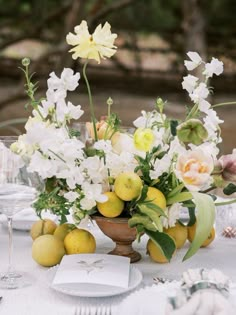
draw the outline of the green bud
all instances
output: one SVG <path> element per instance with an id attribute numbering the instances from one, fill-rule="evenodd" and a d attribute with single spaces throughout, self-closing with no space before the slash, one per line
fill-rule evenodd
<path id="1" fill-rule="evenodd" d="M 197 119 L 190 119 L 185 122 L 184 122 L 177 127 L 177 135 L 180 141 L 184 142 L 185 143 L 191 143 L 195 145 L 200 145 L 207 138 L 208 134 L 207 130 L 206 129 L 203 125 L 201 121 Z"/>
<path id="2" fill-rule="evenodd" d="M 110 96 L 107 100 L 107 105 L 109 105 L 109 106 L 113 105 L 113 100 Z"/>
<path id="3" fill-rule="evenodd" d="M 25 67 L 30 65 L 30 59 L 28 58 L 23 58 L 22 61 L 22 65 L 25 66 Z"/>

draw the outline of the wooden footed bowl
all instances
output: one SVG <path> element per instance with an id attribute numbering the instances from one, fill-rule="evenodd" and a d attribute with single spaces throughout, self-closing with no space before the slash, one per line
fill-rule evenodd
<path id="1" fill-rule="evenodd" d="M 109 254 L 123 256 L 131 258 L 131 263 L 139 261 L 141 258 L 141 254 L 136 251 L 132 248 L 132 244 L 136 237 L 137 232 L 135 228 L 130 228 L 128 225 L 128 218 L 116 217 L 118 218 L 110 218 L 99 216 L 93 215 L 92 217 L 96 222 L 101 231 L 107 236 L 112 239 L 116 246 L 113 250 L 108 253 Z"/>

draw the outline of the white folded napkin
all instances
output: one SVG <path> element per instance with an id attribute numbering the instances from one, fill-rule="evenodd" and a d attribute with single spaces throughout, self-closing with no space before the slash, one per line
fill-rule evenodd
<path id="1" fill-rule="evenodd" d="M 166 315 L 232 315 L 236 314 L 236 308 L 228 298 L 230 295 L 230 279 L 219 270 L 215 269 L 207 270 L 209 269 L 190 269 L 182 274 L 183 282 L 182 287 L 177 291 L 175 297 L 169 300 L 166 310 Z"/>
<path id="2" fill-rule="evenodd" d="M 208 314 L 215 315 L 236 315 L 236 310 L 222 294 L 215 290 L 213 291 L 206 289 L 196 292 L 188 302 L 178 309 L 174 311 L 170 304 L 167 305 L 166 315 L 210 315 Z"/>

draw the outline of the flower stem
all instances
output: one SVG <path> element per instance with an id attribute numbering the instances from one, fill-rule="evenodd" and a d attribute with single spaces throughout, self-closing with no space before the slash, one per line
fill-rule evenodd
<path id="1" fill-rule="evenodd" d="M 236 101 L 231 102 L 219 103 L 211 106 L 212 108 L 217 107 L 228 105 L 236 105 Z"/>
<path id="2" fill-rule="evenodd" d="M 232 199 L 228 201 L 222 202 L 217 202 L 216 201 L 215 206 L 221 206 L 231 204 L 236 202 L 236 199 L 233 199 L 232 201 Z"/>
<path id="3" fill-rule="evenodd" d="M 86 74 L 86 70 L 88 63 L 88 61 L 86 61 L 83 67 L 83 76 L 86 83 L 89 98 L 89 102 L 90 112 L 92 120 L 94 132 L 95 140 L 96 142 L 98 139 L 96 127 L 96 120 L 94 111 L 94 107 L 92 97 L 91 91 L 88 79 Z"/>
<path id="4" fill-rule="evenodd" d="M 188 115 L 187 116 L 185 120 L 186 121 L 194 117 L 196 114 L 198 110 L 198 104 L 195 104 L 192 108 Z"/>

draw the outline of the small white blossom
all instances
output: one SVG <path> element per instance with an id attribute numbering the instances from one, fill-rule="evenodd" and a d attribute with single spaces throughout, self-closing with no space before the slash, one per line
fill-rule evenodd
<path id="1" fill-rule="evenodd" d="M 81 201 L 80 203 L 83 209 L 85 210 L 89 210 L 95 206 L 96 206 L 96 201 L 99 202 L 105 202 L 109 199 L 108 198 L 106 195 L 102 194 L 102 185 L 96 184 L 91 184 L 87 182 L 85 182 L 82 186 L 83 191 L 85 195 L 85 196 Z"/>
<path id="2" fill-rule="evenodd" d="M 197 83 L 199 79 L 197 77 L 190 75 L 183 77 L 182 88 L 186 90 L 189 94 L 192 93 L 195 88 Z"/>
<path id="3" fill-rule="evenodd" d="M 94 147 L 95 149 L 105 151 L 103 152 L 107 153 L 112 151 L 112 147 L 111 142 L 110 140 L 100 140 L 96 142 L 95 141 Z"/>
<path id="4" fill-rule="evenodd" d="M 73 202 L 80 196 L 77 192 L 71 191 L 70 191 L 66 193 L 65 192 L 64 196 L 67 200 L 68 199 L 69 202 Z"/>
<path id="5" fill-rule="evenodd" d="M 207 98 L 209 94 L 209 91 L 206 84 L 204 83 L 200 83 L 193 91 L 190 95 L 191 100 L 195 103 L 199 103 L 203 100 Z"/>
<path id="6" fill-rule="evenodd" d="M 205 113 L 207 114 L 211 106 L 211 104 L 207 101 L 203 99 L 202 98 L 199 102 L 198 107 L 200 111 Z"/>
<path id="7" fill-rule="evenodd" d="M 197 67 L 202 63 L 202 59 L 198 53 L 196 52 L 188 52 L 187 54 L 191 61 L 186 60 L 185 59 L 184 64 L 189 71 L 193 70 Z"/>
<path id="8" fill-rule="evenodd" d="M 154 166 L 154 170 L 150 170 L 149 174 L 151 179 L 155 179 L 159 178 L 162 174 L 166 172 L 168 173 L 171 163 L 171 159 L 169 155 L 168 156 L 167 154 L 163 156 L 163 158 L 159 160 L 159 159 L 156 160 Z"/>
<path id="9" fill-rule="evenodd" d="M 180 203 L 176 203 L 171 206 L 172 207 L 167 208 L 165 212 L 166 212 L 167 218 L 163 217 L 161 217 L 162 223 L 164 228 L 174 227 L 176 223 L 177 220 L 179 219 L 180 213 L 182 206 Z"/>
<path id="10" fill-rule="evenodd" d="M 212 77 L 213 75 L 214 74 L 218 76 L 223 72 L 223 62 L 218 60 L 218 59 L 213 57 L 210 63 L 206 63 L 205 67 L 205 71 L 202 73 L 208 78 Z"/>
<path id="11" fill-rule="evenodd" d="M 56 75 L 54 72 L 50 73 L 50 77 L 47 82 L 48 84 L 48 88 L 51 90 L 61 90 L 68 91 L 66 90 L 73 91 L 74 91 L 79 84 L 78 82 L 80 78 L 80 74 L 78 73 L 76 73 L 74 74 L 73 70 L 69 68 L 64 68 L 64 69 L 61 74 L 61 76 L 60 78 L 56 76 Z"/>

